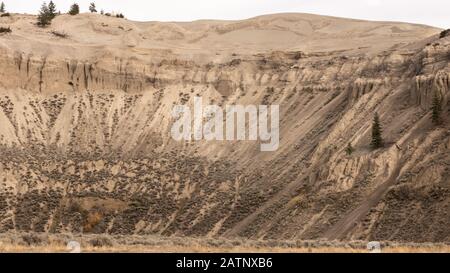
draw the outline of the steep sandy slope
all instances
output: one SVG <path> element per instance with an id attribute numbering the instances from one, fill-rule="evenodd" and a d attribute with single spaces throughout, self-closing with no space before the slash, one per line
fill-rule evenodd
<path id="1" fill-rule="evenodd" d="M 437 242 L 450 240 L 450 144 L 449 109 L 450 37 L 439 39 L 440 30 L 425 26 L 385 22 L 369 22 L 303 14 L 284 14 L 264 16 L 242 21 L 200 21 L 189 23 L 141 23 L 103 16 L 84 14 L 72 17 L 64 15 L 56 18 L 51 28 L 41 29 L 34 26 L 34 16 L 18 15 L 0 19 L 0 25 L 9 25 L 14 32 L 0 36 L 0 187 L 0 232 L 12 229 L 58 232 L 66 231 L 91 233 L 187 235 L 261 238 L 293 238 L 364 239 Z M 204 104 L 280 104 L 280 148 L 274 152 L 260 152 L 259 142 L 247 141 L 221 142 L 175 142 L 170 138 L 171 111 L 174 104 L 190 104 L 195 96 L 202 96 Z M 371 123 L 374 112 L 380 113 L 386 146 L 375 152 L 369 148 Z M 443 125 L 435 126 L 431 123 L 430 106 L 435 93 L 441 100 Z M 49 33 L 53 30 L 68 33 L 67 39 Z M 348 156 L 344 150 L 350 142 L 356 151 Z"/>

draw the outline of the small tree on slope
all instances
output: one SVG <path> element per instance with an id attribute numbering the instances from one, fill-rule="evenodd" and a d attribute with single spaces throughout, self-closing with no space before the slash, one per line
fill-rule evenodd
<path id="1" fill-rule="evenodd" d="M 442 103 L 440 97 L 438 96 L 438 92 L 434 92 L 431 109 L 432 111 L 432 121 L 434 125 L 438 125 L 442 122 L 441 121 Z"/>
<path id="2" fill-rule="evenodd" d="M 347 154 L 347 155 L 351 155 L 354 151 L 354 149 L 351 144 L 352 143 L 348 143 L 348 144 L 345 150 Z"/>
<path id="3" fill-rule="evenodd" d="M 71 15 L 75 15 L 79 14 L 80 11 L 79 6 L 77 3 L 74 3 L 70 8 L 69 12 L 67 12 Z"/>
<path id="4" fill-rule="evenodd" d="M 56 16 L 57 15 L 56 6 L 53 2 L 54 1 L 50 1 L 48 5 L 48 14 L 51 19 L 54 19 Z"/>
<path id="5" fill-rule="evenodd" d="M 378 113 L 375 113 L 373 120 L 372 129 L 372 135 L 371 146 L 373 149 L 377 149 L 383 147 L 382 130 L 380 122 Z"/>
<path id="6" fill-rule="evenodd" d="M 95 3 L 91 3 L 89 9 L 90 12 L 93 13 L 97 13 L 96 7 Z"/>
<path id="7" fill-rule="evenodd" d="M 50 13 L 47 4 L 44 2 L 42 5 L 38 15 L 37 22 L 38 20 L 37 25 L 41 27 L 45 27 L 51 24 L 52 16 L 51 18 Z"/>

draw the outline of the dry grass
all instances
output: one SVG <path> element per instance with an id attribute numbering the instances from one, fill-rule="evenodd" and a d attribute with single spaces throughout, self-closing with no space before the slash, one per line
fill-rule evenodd
<path id="1" fill-rule="evenodd" d="M 260 248 L 238 247 L 229 248 L 196 246 L 156 246 L 134 245 L 125 245 L 123 246 L 101 247 L 96 247 L 88 246 L 81 249 L 83 253 L 369 253 L 364 249 L 357 249 L 337 247 L 311 248 Z M 12 245 L 2 245 L 0 248 L 0 253 L 62 253 L 69 252 L 66 246 L 60 245 L 30 246 Z M 450 247 L 389 247 L 382 250 L 383 253 L 450 253 Z"/>
<path id="2" fill-rule="evenodd" d="M 87 232 L 91 232 L 94 227 L 102 220 L 102 215 L 98 212 L 94 212 L 89 214 L 86 222 L 83 228 L 84 231 Z"/>
<path id="3" fill-rule="evenodd" d="M 369 253 L 366 248 L 367 242 L 359 241 L 348 242 L 304 241 L 264 241 L 233 239 L 192 238 L 180 237 L 164 237 L 153 235 L 128 235 L 122 236 L 73 234 L 3 233 L 0 237 L 0 252 L 17 253 L 47 253 L 70 252 L 67 246 L 68 242 L 75 241 L 80 243 L 82 252 L 119 253 L 215 253 Z M 382 253 L 450 253 L 450 244 L 423 244 L 382 242 Z"/>

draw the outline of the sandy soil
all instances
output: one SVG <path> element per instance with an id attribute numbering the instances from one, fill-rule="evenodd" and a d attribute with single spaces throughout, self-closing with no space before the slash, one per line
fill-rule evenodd
<path id="1" fill-rule="evenodd" d="M 275 51 L 296 51 L 317 52 L 332 51 L 365 52 L 377 53 L 381 51 L 395 48 L 430 36 L 439 32 L 439 29 L 427 26 L 402 23 L 365 21 L 297 13 L 293 14 L 276 14 L 257 17 L 241 21 L 225 21 L 203 20 L 185 23 L 171 22 L 137 22 L 94 14 L 83 14 L 76 16 L 64 15 L 56 17 L 49 28 L 42 29 L 35 26 L 35 16 L 19 15 L 0 18 L 0 25 L 10 26 L 13 30 L 12 34 L 0 40 L 0 46 L 38 55 L 51 55 L 66 58 L 74 57 L 81 59 L 98 58 L 109 54 L 125 56 L 129 55 L 145 60 L 146 56 L 165 55 L 172 53 L 200 62 L 223 61 L 233 55 L 250 55 Z M 51 34 L 51 30 L 67 34 L 69 38 L 63 39 Z"/>

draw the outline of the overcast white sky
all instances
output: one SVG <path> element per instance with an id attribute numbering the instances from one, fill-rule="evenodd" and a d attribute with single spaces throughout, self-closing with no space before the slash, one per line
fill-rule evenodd
<path id="1" fill-rule="evenodd" d="M 301 12 L 360 19 L 398 21 L 426 24 L 443 28 L 450 28 L 450 0 L 96 0 L 54 0 L 58 8 L 64 13 L 73 2 L 79 3 L 83 12 L 87 11 L 90 2 L 94 1 L 97 5 L 98 10 L 103 9 L 107 12 L 123 12 L 129 19 L 143 21 L 189 21 L 199 19 L 243 19 L 265 14 L 285 12 Z M 0 0 L 5 2 L 7 9 L 11 12 L 36 13 L 43 1 L 39 0 Z"/>

